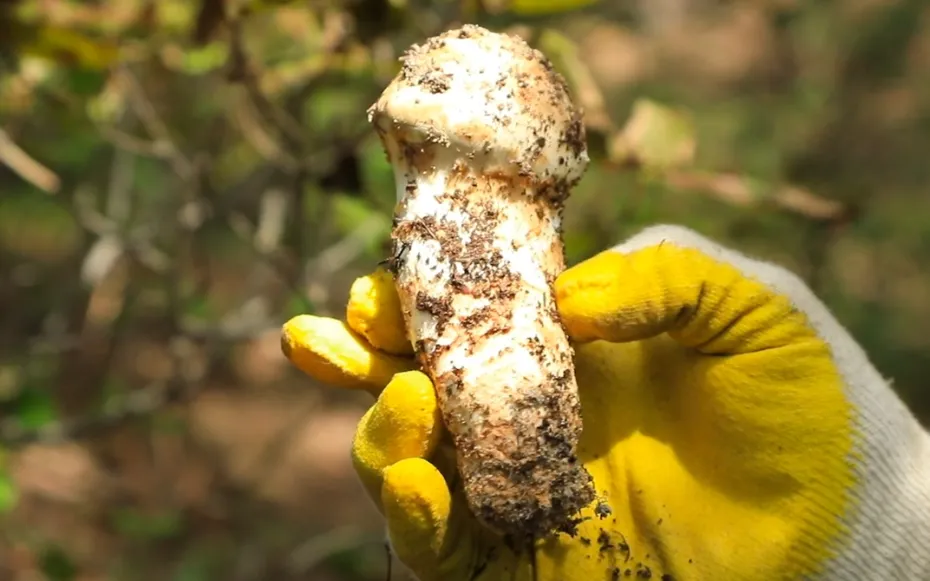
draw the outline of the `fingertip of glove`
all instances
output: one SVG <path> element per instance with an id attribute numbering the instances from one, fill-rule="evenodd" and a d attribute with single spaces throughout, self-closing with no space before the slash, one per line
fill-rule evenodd
<path id="1" fill-rule="evenodd" d="M 409 456 L 430 457 L 438 444 L 442 431 L 442 419 L 434 386 L 428 377 L 420 371 L 412 370 L 395 375 L 380 397 L 379 405 L 393 416 L 392 433 L 402 431 L 407 433 L 407 439 L 413 447 L 406 451 Z"/>
<path id="2" fill-rule="evenodd" d="M 609 283 L 622 268 L 625 256 L 613 250 L 608 250 L 597 254 L 565 270 L 556 280 L 555 287 L 556 293 L 566 297 L 570 297 L 590 287 L 598 287 Z"/>
<path id="3" fill-rule="evenodd" d="M 378 269 L 373 273 L 356 279 L 350 289 L 347 311 L 347 322 L 354 331 L 366 338 L 371 345 L 386 352 L 399 355 L 409 355 L 413 353 L 413 349 L 405 333 L 405 327 L 399 299 L 392 275 L 383 269 Z"/>
<path id="4" fill-rule="evenodd" d="M 432 407 L 436 407 L 436 395 L 435 388 L 432 382 L 426 374 L 416 369 L 397 373 L 385 389 L 385 394 L 381 397 L 388 398 L 399 396 L 411 401 L 415 399 Z"/>
<path id="5" fill-rule="evenodd" d="M 602 338 L 603 333 L 599 327 L 605 306 L 617 303 L 617 297 L 613 296 L 613 289 L 617 286 L 623 266 L 624 256 L 614 251 L 604 251 L 566 270 L 555 280 L 554 291 L 560 315 L 570 337 L 576 341 L 588 341 Z"/>
<path id="6" fill-rule="evenodd" d="M 393 543 L 397 549 L 398 541 L 407 546 L 402 552 L 420 552 L 425 547 L 436 547 L 444 536 L 451 506 L 451 496 L 445 480 L 437 468 L 427 461 L 419 458 L 412 458 L 398 462 L 384 470 L 381 499 Z"/>
<path id="7" fill-rule="evenodd" d="M 450 500 L 449 492 L 445 480 L 437 468 L 428 461 L 422 458 L 409 458 L 399 461 L 386 468 L 383 473 L 384 483 L 381 500 L 405 503 L 409 501 L 417 503 L 426 503 L 432 509 L 438 509 L 447 508 Z"/>
<path id="8" fill-rule="evenodd" d="M 353 457 L 357 470 L 379 476 L 385 468 L 405 459 L 414 458 L 426 458 L 432 455 L 440 439 L 442 425 L 434 388 L 428 378 L 418 370 L 397 374 L 382 392 L 377 401 L 365 415 L 360 423 L 353 446 Z"/>
<path id="9" fill-rule="evenodd" d="M 310 315 L 300 315 L 291 319 L 282 326 L 281 339 L 282 351 L 289 361 L 302 372 L 322 382 L 341 387 L 366 389 L 376 391 L 384 387 L 395 374 L 408 370 L 412 367 L 412 361 L 378 352 L 369 346 L 342 321 Z"/>

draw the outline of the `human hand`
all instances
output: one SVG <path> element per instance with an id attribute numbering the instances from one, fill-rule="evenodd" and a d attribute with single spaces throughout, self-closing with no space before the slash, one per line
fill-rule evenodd
<path id="1" fill-rule="evenodd" d="M 554 287 L 562 321 L 573 341 L 584 428 L 578 453 L 597 486 L 598 500 L 582 511 L 577 529 L 539 540 L 531 552 L 485 530 L 468 512 L 430 381 L 415 368 L 390 276 L 383 271 L 357 281 L 349 301 L 347 323 L 309 316 L 297 317 L 284 326 L 283 348 L 297 368 L 326 383 L 369 390 L 379 397 L 360 422 L 351 453 L 361 481 L 386 518 L 390 540 L 398 559 L 423 581 L 618 579 L 627 577 L 684 580 L 867 579 L 930 579 L 930 439 L 843 329 L 795 275 L 728 251 L 680 227 L 655 227 L 564 272 Z"/>

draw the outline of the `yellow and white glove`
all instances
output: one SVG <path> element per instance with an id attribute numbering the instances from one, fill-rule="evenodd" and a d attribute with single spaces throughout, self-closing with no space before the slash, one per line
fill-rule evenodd
<path id="1" fill-rule="evenodd" d="M 681 227 L 659 226 L 566 271 L 556 282 L 557 305 L 577 352 L 575 361 L 585 426 L 578 454 L 597 483 L 600 499 L 585 509 L 576 533 L 538 542 L 534 559 L 481 528 L 469 513 L 454 477 L 454 463 L 430 381 L 414 367 L 391 277 L 382 271 L 361 279 L 353 286 L 346 322 L 309 316 L 296 317 L 283 328 L 283 348 L 295 366 L 326 383 L 371 390 L 379 399 L 360 422 L 352 453 L 360 479 L 385 516 L 391 544 L 399 560 L 423 581 L 664 579 L 669 580 L 930 580 L 930 439 L 854 341 L 798 278 L 783 269 L 731 252 Z"/>

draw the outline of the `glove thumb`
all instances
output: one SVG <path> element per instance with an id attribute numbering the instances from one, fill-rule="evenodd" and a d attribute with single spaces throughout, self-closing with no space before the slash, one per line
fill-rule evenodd
<path id="1" fill-rule="evenodd" d="M 601 253 L 564 272 L 555 282 L 556 299 L 562 320 L 573 340 L 580 342 L 599 340 L 618 342 L 645 340 L 666 332 L 682 345 L 713 355 L 754 352 L 782 346 L 813 335 L 806 316 L 789 296 L 775 291 L 778 287 L 803 288 L 788 271 L 729 251 L 685 228 L 665 226 L 649 229 L 618 247 Z"/>

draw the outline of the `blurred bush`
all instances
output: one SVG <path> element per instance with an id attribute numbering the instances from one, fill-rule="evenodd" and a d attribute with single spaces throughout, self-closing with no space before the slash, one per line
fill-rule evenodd
<path id="1" fill-rule="evenodd" d="M 676 222 L 796 270 L 825 299 L 921 418 L 930 417 L 925 371 L 930 363 L 930 195 L 930 84 L 930 7 L 915 0 L 850 0 L 828 3 L 768 0 L 734 3 L 705 0 L 341 0 L 299 2 L 240 0 L 24 0 L 0 2 L 0 526 L 0 579 L 119 580 L 383 579 L 386 565 L 379 520 L 357 486 L 348 461 L 349 440 L 368 399 L 360 394 L 335 392 L 296 375 L 279 354 L 278 326 L 302 311 L 340 316 L 350 283 L 384 257 L 394 199 L 392 172 L 366 120 L 366 109 L 398 69 L 398 56 L 411 44 L 465 21 L 519 34 L 553 58 L 585 108 L 593 164 L 566 208 L 566 244 L 574 263 L 655 222 Z"/>

